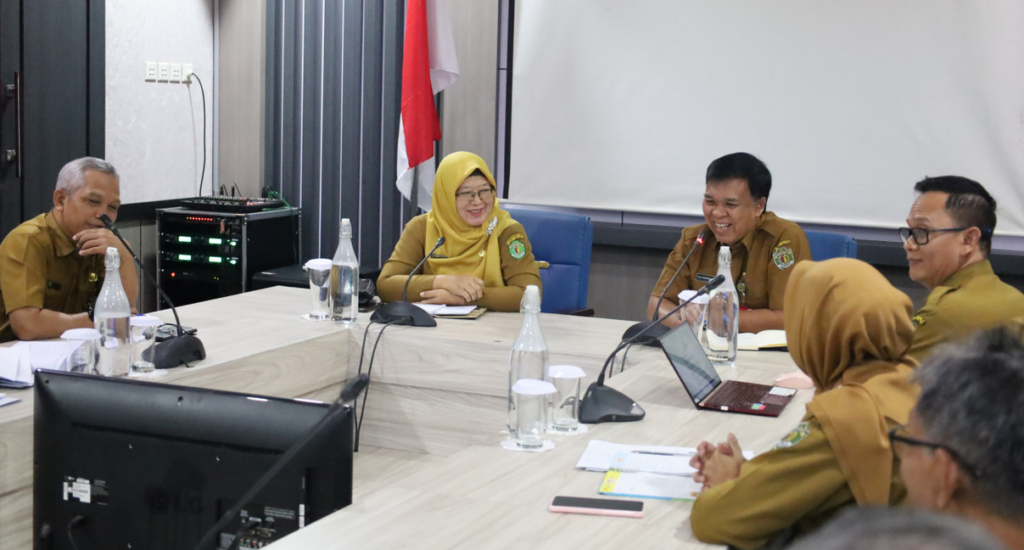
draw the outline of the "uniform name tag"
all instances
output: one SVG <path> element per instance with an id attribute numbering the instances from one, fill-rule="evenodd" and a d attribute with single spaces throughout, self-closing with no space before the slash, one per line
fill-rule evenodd
<path id="1" fill-rule="evenodd" d="M 714 276 L 705 274 L 698 273 L 696 276 L 696 281 L 706 282 L 710 281 Z"/>

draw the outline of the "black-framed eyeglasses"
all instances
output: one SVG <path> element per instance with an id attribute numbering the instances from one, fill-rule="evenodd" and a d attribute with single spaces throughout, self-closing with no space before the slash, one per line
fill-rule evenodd
<path id="1" fill-rule="evenodd" d="M 928 448 L 934 451 L 940 449 L 946 452 L 970 474 L 975 477 L 981 477 L 981 473 L 979 469 L 971 465 L 963 459 L 961 455 L 946 445 L 938 443 L 926 441 L 910 437 L 899 433 L 907 428 L 904 424 L 891 429 L 888 433 L 888 438 L 890 443 L 890 447 L 894 449 L 897 442 L 905 445 Z"/>
<path id="2" fill-rule="evenodd" d="M 479 197 L 480 199 L 485 200 L 492 197 L 495 193 L 495 189 L 490 187 L 476 191 L 467 191 L 455 193 L 455 196 L 457 200 L 471 201 Z"/>
<path id="3" fill-rule="evenodd" d="M 962 227 L 942 229 L 931 229 L 916 227 L 903 227 L 899 229 L 899 235 L 904 244 L 911 238 L 919 246 L 928 244 L 930 239 L 930 233 L 960 232 L 970 228 L 971 227 Z"/>

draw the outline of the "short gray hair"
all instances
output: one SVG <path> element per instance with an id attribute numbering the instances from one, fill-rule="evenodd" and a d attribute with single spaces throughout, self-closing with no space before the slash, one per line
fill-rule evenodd
<path id="1" fill-rule="evenodd" d="M 969 489 L 988 512 L 1008 520 L 1019 521 L 1024 519 L 1024 462 L 1024 349 L 1021 325 L 1007 325 L 976 334 L 964 343 L 947 345 L 936 349 L 923 363 L 916 375 L 922 391 L 915 409 L 927 436 L 956 453 L 962 470 L 971 475 Z"/>
<path id="2" fill-rule="evenodd" d="M 904 508 L 856 507 L 849 509 L 819 531 L 799 541 L 788 550 L 1000 550 L 1004 548 L 991 534 L 959 517 L 922 510 Z"/>
<path id="3" fill-rule="evenodd" d="M 95 171 L 107 174 L 119 180 L 119 177 L 114 166 L 105 160 L 93 157 L 83 157 L 72 161 L 63 166 L 58 175 L 56 187 L 57 190 L 63 190 L 70 196 L 77 192 L 84 184 L 85 171 Z"/>

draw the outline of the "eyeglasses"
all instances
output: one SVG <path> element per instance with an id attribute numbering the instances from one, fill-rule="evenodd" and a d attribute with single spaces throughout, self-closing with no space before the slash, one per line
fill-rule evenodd
<path id="1" fill-rule="evenodd" d="M 494 196 L 495 192 L 493 188 L 489 187 L 475 192 L 469 191 L 455 193 L 455 197 L 457 200 L 470 201 L 480 198 L 481 200 L 485 200 Z"/>
<path id="2" fill-rule="evenodd" d="M 922 447 L 930 449 L 934 451 L 940 449 L 946 451 L 963 469 L 976 478 L 981 476 L 981 470 L 967 463 L 960 454 L 945 445 L 938 443 L 926 441 L 914 438 L 898 433 L 906 430 L 906 426 L 902 425 L 891 429 L 888 433 L 888 438 L 890 442 L 890 447 L 894 449 L 897 442 L 910 446 Z"/>
<path id="3" fill-rule="evenodd" d="M 899 234 L 903 243 L 905 243 L 911 238 L 918 245 L 925 245 L 929 243 L 929 238 L 931 233 L 935 233 L 956 232 L 963 231 L 971 227 L 962 227 L 943 229 L 931 229 L 916 227 L 912 228 L 908 227 L 899 228 Z"/>

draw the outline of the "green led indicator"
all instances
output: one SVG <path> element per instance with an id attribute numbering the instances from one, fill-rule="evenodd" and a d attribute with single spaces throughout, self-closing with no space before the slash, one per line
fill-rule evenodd
<path id="1" fill-rule="evenodd" d="M 235 265 L 237 263 L 237 259 L 230 259 L 229 262 L 231 265 Z"/>
<path id="2" fill-rule="evenodd" d="M 192 256 L 188 254 L 179 254 L 178 256 L 178 260 L 183 261 L 190 261 L 192 260 Z"/>
<path id="3" fill-rule="evenodd" d="M 178 238 L 178 242 L 187 243 L 191 243 L 192 241 L 192 237 L 188 236 L 179 236 Z"/>
<path id="4" fill-rule="evenodd" d="M 221 238 L 209 238 L 209 244 L 214 245 L 219 245 L 223 242 Z"/>
<path id="5" fill-rule="evenodd" d="M 229 245 L 233 247 L 237 245 L 237 241 L 232 241 Z"/>
<path id="6" fill-rule="evenodd" d="M 222 262 L 222 258 L 217 256 L 210 256 L 209 258 L 209 262 L 212 263 L 220 263 Z"/>

